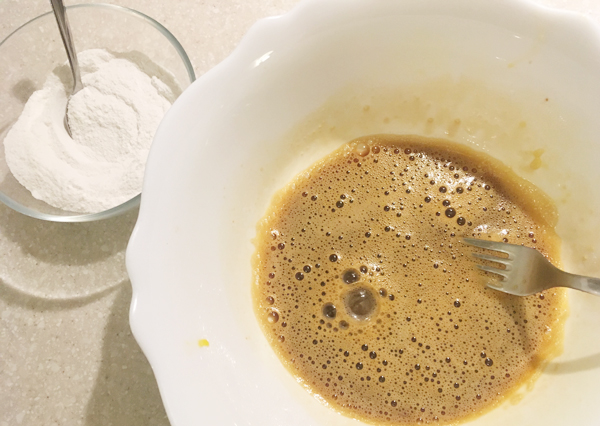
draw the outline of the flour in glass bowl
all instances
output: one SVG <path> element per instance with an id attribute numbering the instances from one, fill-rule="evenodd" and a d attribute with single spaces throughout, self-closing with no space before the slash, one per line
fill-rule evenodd
<path id="1" fill-rule="evenodd" d="M 78 54 L 84 88 L 70 99 L 68 113 L 72 139 L 67 133 L 63 124 L 66 101 L 71 90 L 70 69 L 65 65 L 57 68 L 49 75 L 42 88 L 31 95 L 20 117 L 8 133 L 4 141 L 6 161 L 12 174 L 36 198 L 63 210 L 81 213 L 95 213 L 117 206 L 141 193 L 144 168 L 152 139 L 163 116 L 181 91 L 173 76 L 138 52 L 119 54 L 100 49 L 89 49 Z"/>

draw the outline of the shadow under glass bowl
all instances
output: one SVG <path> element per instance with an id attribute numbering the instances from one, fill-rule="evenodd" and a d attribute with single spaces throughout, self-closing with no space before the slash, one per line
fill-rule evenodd
<path id="1" fill-rule="evenodd" d="M 125 212 L 139 205 L 140 195 L 110 209 L 95 213 L 84 214 L 61 210 L 35 198 L 12 175 L 6 163 L 3 142 L 8 132 L 20 115 L 28 99 L 34 91 L 41 89 L 47 77 L 53 69 L 65 63 L 67 58 L 53 13 L 49 12 L 35 18 L 18 28 L 0 43 L 0 142 L 0 201 L 18 212 L 39 219 L 60 222 L 82 222 L 108 218 Z M 196 79 L 192 65 L 182 46 L 168 30 L 155 20 L 135 10 L 109 4 L 83 4 L 67 7 L 68 18 L 77 51 L 99 48 L 118 53 L 139 52 L 172 75 L 182 91 Z"/>

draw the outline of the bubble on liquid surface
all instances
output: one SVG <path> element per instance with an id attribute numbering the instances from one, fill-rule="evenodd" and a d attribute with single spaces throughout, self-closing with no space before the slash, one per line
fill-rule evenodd
<path id="1" fill-rule="evenodd" d="M 344 271 L 342 275 L 342 279 L 344 283 L 348 284 L 352 284 L 358 282 L 360 279 L 360 273 L 355 269 L 351 268 Z"/>
<path id="2" fill-rule="evenodd" d="M 322 312 L 325 317 L 329 319 L 333 319 L 336 317 L 337 311 L 336 306 L 331 303 L 326 303 L 323 307 Z"/>
<path id="3" fill-rule="evenodd" d="M 344 297 L 344 303 L 347 313 L 354 318 L 361 321 L 369 319 L 375 311 L 377 307 L 377 302 L 372 290 L 366 287 L 359 287 L 348 291 Z"/>
<path id="4" fill-rule="evenodd" d="M 368 144 L 364 143 L 358 143 L 356 147 L 356 151 L 359 156 L 364 157 L 368 155 L 370 150 L 370 148 Z"/>

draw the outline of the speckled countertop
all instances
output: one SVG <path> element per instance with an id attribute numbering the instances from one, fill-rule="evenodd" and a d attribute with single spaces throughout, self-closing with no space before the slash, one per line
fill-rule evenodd
<path id="1" fill-rule="evenodd" d="M 137 216 L 137 210 L 113 219 L 88 224 L 56 224 L 30 219 L 0 205 L 0 426 L 17 425 L 169 425 L 151 368 L 131 334 L 128 322 L 131 288 L 125 268 L 125 249 Z M 158 20 L 176 36 L 188 53 L 199 77 L 227 56 L 252 24 L 262 17 L 280 14 L 290 10 L 299 0 L 120 0 L 108 2 L 136 9 Z M 51 9 L 48 0 L 0 0 L 0 40 L 32 18 Z M 535 0 L 543 4 L 580 11 L 600 22 L 600 3 L 596 0 Z M 66 1 L 67 5 L 79 2 Z"/>

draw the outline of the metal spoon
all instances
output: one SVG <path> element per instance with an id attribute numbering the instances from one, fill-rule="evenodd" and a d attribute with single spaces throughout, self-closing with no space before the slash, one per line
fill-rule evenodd
<path id="1" fill-rule="evenodd" d="M 68 22 L 65 7 L 62 0 L 50 0 L 53 10 L 59 29 L 69 62 L 73 77 L 73 88 L 68 100 L 65 112 L 64 123 L 65 128 L 69 135 L 72 137 L 68 121 L 68 103 L 71 97 L 83 88 L 77 57 Z"/>

